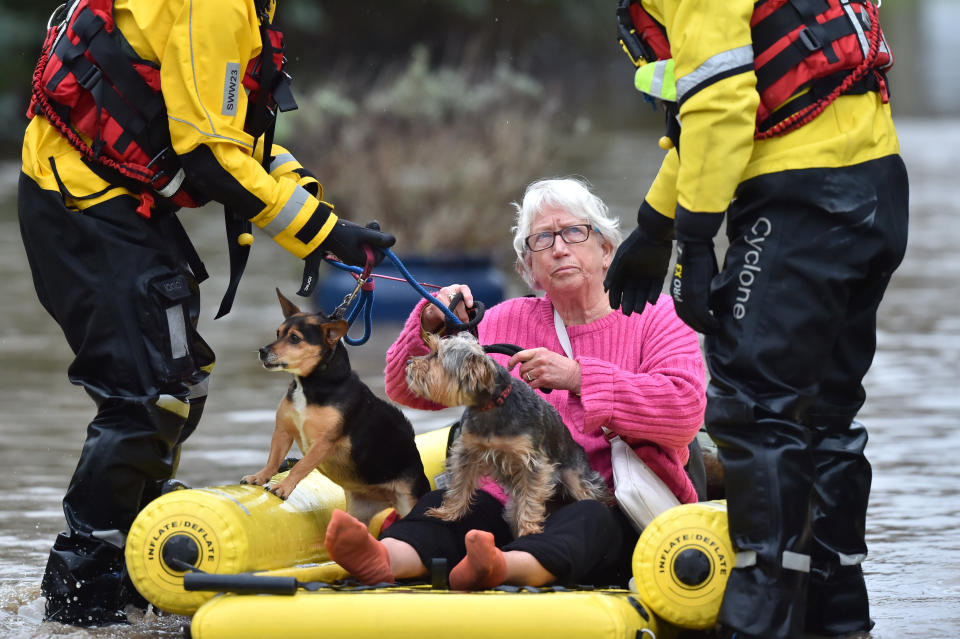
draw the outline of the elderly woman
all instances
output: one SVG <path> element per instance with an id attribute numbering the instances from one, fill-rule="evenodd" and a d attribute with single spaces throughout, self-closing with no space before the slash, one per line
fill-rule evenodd
<path id="1" fill-rule="evenodd" d="M 554 179 L 531 183 L 517 211 L 514 238 L 518 271 L 533 290 L 544 291 L 545 296 L 510 299 L 487 310 L 477 329 L 481 344 L 512 343 L 524 349 L 512 356 L 491 355 L 535 389 L 554 389 L 543 397 L 558 410 L 574 439 L 585 449 L 589 462 L 612 485 L 611 452 L 603 428 L 619 434 L 683 502 L 696 501 L 696 493 L 685 470 L 689 444 L 698 433 L 705 407 L 705 372 L 696 334 L 678 319 L 668 299 L 632 317 L 611 309 L 602 282 L 621 238 L 617 219 L 610 217 L 606 205 L 577 179 Z M 459 590 L 485 589 L 504 584 L 540 586 L 552 583 L 626 584 L 630 573 L 630 556 L 638 537 L 621 511 L 591 500 L 552 504 L 542 533 L 513 538 L 503 516 L 506 495 L 492 481 L 479 489 L 474 507 L 462 520 L 447 523 L 424 514 L 442 501 L 442 490 L 426 494 L 409 515 L 386 529 L 377 541 L 362 524 L 341 511 L 335 511 L 325 542 L 331 557 L 362 582 L 373 583 L 425 576 L 433 558 L 444 558 L 451 567 L 450 586 Z M 423 332 L 442 332 L 444 314 L 424 300 L 417 304 L 396 341 L 387 352 L 386 393 L 396 402 L 422 410 L 443 408 L 414 395 L 405 384 L 405 366 L 409 358 L 427 353 Z M 467 308 L 473 305 L 472 293 L 467 285 L 453 284 L 440 289 L 435 296 L 445 305 L 460 292 Z M 566 332 L 572 352 L 567 356 L 559 335 Z"/>

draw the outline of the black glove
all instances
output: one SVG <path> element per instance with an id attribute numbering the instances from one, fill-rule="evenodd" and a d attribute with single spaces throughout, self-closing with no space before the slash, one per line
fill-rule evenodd
<path id="1" fill-rule="evenodd" d="M 662 289 L 668 270 L 672 249 L 673 224 L 670 219 L 658 213 L 645 201 L 638 211 L 638 226 L 619 247 L 611 263 L 604 280 L 604 289 L 609 292 L 610 306 L 615 309 L 622 306 L 622 311 L 626 316 L 635 311 L 641 314 L 647 302 L 655 304 Z"/>
<path id="2" fill-rule="evenodd" d="M 719 273 L 714 248 L 713 238 L 723 219 L 723 214 L 707 213 L 694 213 L 680 210 L 677 214 L 676 228 L 678 256 L 670 287 L 677 314 L 685 323 L 699 333 L 711 334 L 719 330 L 719 323 L 709 306 L 710 289 L 712 280 Z"/>
<path id="3" fill-rule="evenodd" d="M 366 266 L 366 254 L 363 248 L 365 244 L 373 250 L 374 266 L 378 265 L 385 257 L 384 249 L 393 245 L 396 240 L 393 235 L 381 232 L 379 222 L 373 221 L 363 227 L 343 219 L 338 219 L 330 233 L 320 246 L 304 258 L 304 269 L 301 287 L 297 294 L 306 297 L 311 295 L 318 279 L 320 264 L 327 253 L 332 253 L 343 263 L 354 266 Z"/>
<path id="4" fill-rule="evenodd" d="M 374 251 L 374 267 L 384 260 L 385 254 L 382 249 L 388 248 L 394 245 L 397 239 L 392 235 L 381 232 L 378 222 L 374 221 L 363 227 L 343 219 L 338 219 L 334 227 L 321 245 L 318 250 L 327 253 L 332 253 L 343 263 L 354 266 L 366 266 L 366 255 L 363 249 L 363 245 L 368 245 Z"/>

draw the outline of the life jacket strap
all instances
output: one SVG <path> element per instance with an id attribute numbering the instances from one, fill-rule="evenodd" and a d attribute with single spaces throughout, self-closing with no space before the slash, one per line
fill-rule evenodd
<path id="1" fill-rule="evenodd" d="M 848 18 L 845 14 L 824 23 L 815 31 L 808 25 L 800 33 L 797 39 L 757 70 L 757 90 L 762 93 L 810 56 L 821 50 L 826 57 L 828 62 L 833 63 L 839 61 L 831 43 L 845 36 L 856 34 Z M 755 57 L 765 52 L 758 43 L 754 43 Z M 770 19 L 777 15 L 773 14 Z"/>
<path id="2" fill-rule="evenodd" d="M 230 273 L 228 285 L 215 318 L 219 319 L 230 312 L 237 290 L 248 260 L 251 246 L 247 244 L 240 244 L 238 240 L 239 236 L 244 233 L 250 233 L 252 226 L 251 222 L 225 206 L 224 216 L 228 247 Z"/>

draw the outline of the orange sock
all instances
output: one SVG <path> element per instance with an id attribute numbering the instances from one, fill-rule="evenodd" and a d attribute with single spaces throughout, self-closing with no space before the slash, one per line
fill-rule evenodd
<path id="1" fill-rule="evenodd" d="M 493 533 L 480 530 L 469 530 L 465 536 L 466 556 L 452 570 L 449 577 L 450 586 L 452 590 L 480 590 L 492 588 L 501 585 L 506 577 L 507 568 L 505 559 L 501 550 L 495 546 Z"/>
<path id="2" fill-rule="evenodd" d="M 371 535 L 364 524 L 344 511 L 335 508 L 325 534 L 324 545 L 332 560 L 345 569 L 362 584 L 371 585 L 383 582 L 395 582 L 389 563 L 389 556 L 386 547 Z"/>

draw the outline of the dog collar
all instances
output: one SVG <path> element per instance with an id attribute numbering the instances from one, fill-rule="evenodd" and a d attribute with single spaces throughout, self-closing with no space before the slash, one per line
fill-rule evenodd
<path id="1" fill-rule="evenodd" d="M 493 408 L 496 406 L 502 406 L 512 390 L 512 382 L 505 386 L 501 392 L 486 405 L 479 409 L 481 411 L 485 411 Z"/>

